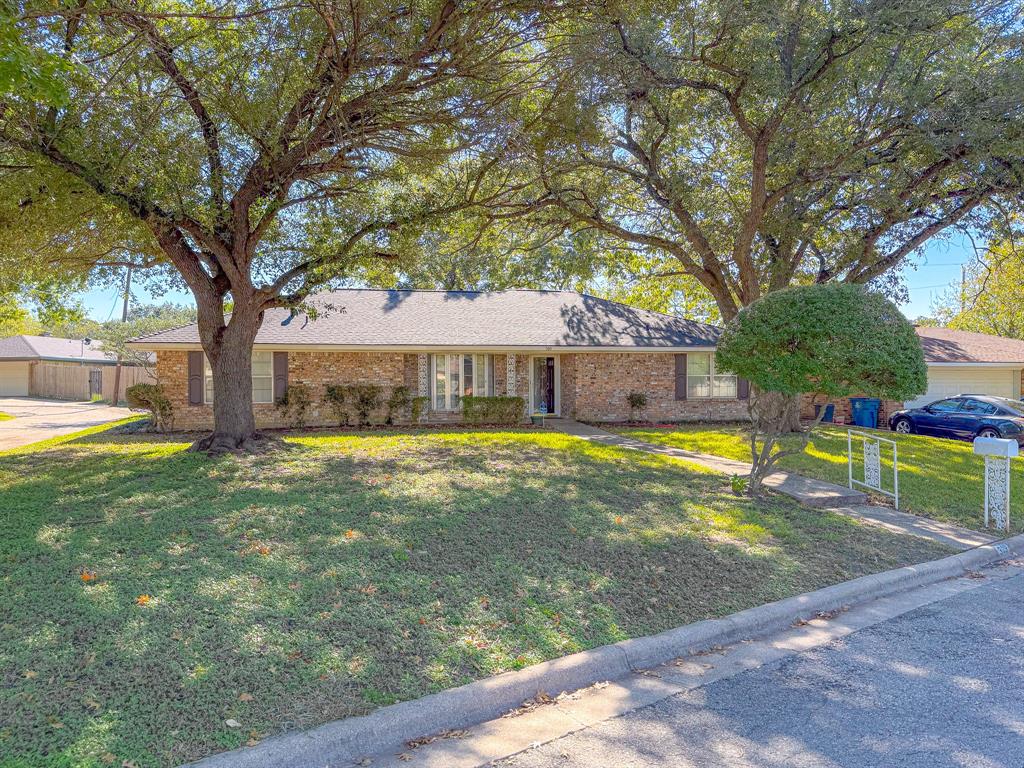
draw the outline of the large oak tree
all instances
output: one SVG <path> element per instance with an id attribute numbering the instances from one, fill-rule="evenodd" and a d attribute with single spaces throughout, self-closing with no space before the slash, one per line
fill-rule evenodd
<path id="1" fill-rule="evenodd" d="M 18 9 L 19 44 L 66 59 L 60 104 L 43 103 L 32 88 L 5 95 L 0 106 L 0 136 L 5 192 L 0 195 L 0 229 L 13 233 L 8 258 L 30 256 L 50 270 L 77 274 L 129 264 L 154 268 L 164 281 L 184 282 L 196 298 L 200 339 L 213 369 L 215 430 L 195 447 L 212 450 L 242 448 L 256 436 L 250 389 L 251 347 L 267 308 L 298 306 L 312 292 L 364 260 L 396 258 L 406 251 L 423 223 L 481 201 L 489 153 L 502 144 L 507 108 L 540 77 L 541 32 L 558 5 L 527 0 L 425 0 L 405 5 L 372 0 L 208 3 L 77 0 L 73 2 L 24 2 Z"/>
<path id="2" fill-rule="evenodd" d="M 725 321 L 765 294 L 793 284 L 838 281 L 865 283 L 883 281 L 927 242 L 959 228 L 985 232 L 1010 228 L 1024 188 L 1024 89 L 1021 4 L 996 0 L 841 0 L 694 0 L 676 3 L 637 0 L 596 5 L 590 15 L 563 26 L 564 73 L 536 103 L 521 141 L 514 144 L 523 167 L 533 168 L 530 184 L 496 211 L 496 221 L 527 214 L 540 242 L 548 242 L 552 231 L 591 232 L 611 255 L 617 248 L 639 264 L 638 276 L 691 278 L 707 289 Z"/>

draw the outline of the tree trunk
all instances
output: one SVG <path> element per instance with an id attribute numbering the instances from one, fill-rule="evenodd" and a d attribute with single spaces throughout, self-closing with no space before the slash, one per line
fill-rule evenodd
<path id="1" fill-rule="evenodd" d="M 784 419 L 780 426 L 784 433 L 795 433 L 803 431 L 800 415 L 801 396 L 798 395 L 793 397 L 787 397 L 788 402 L 786 407 L 787 409 Z"/>
<path id="2" fill-rule="evenodd" d="M 214 426 L 212 433 L 195 442 L 189 450 L 213 454 L 243 450 L 260 450 L 265 440 L 256 429 L 252 395 L 252 345 L 262 320 L 262 313 L 255 315 L 239 309 L 237 304 L 230 321 L 214 330 L 202 320 L 204 313 L 200 312 L 200 336 L 212 370 Z"/>

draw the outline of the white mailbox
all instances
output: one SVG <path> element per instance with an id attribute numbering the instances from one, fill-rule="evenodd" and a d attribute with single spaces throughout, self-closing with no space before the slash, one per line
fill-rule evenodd
<path id="1" fill-rule="evenodd" d="M 978 455 L 993 456 L 1003 458 L 1012 458 L 1019 456 L 1019 445 L 1015 440 L 1011 440 L 999 438 L 989 438 L 979 437 L 974 439 L 974 453 Z"/>
<path id="2" fill-rule="evenodd" d="M 1019 447 L 1017 441 L 998 438 L 979 438 L 974 439 L 974 454 L 985 456 L 985 527 L 993 524 L 999 529 L 1010 532 L 1010 498 L 1011 458 L 1019 456 Z"/>

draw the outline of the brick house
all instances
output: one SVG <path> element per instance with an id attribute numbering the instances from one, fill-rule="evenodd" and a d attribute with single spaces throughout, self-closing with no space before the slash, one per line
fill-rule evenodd
<path id="1" fill-rule="evenodd" d="M 555 291 L 456 292 L 350 289 L 317 295 L 311 302 L 318 307 L 317 320 L 285 310 L 268 310 L 254 345 L 252 378 L 256 423 L 262 427 L 288 426 L 273 402 L 292 384 L 303 383 L 312 399 L 306 422 L 311 425 L 336 425 L 335 418 L 324 397 L 327 385 L 375 384 L 387 392 L 398 385 L 408 387 L 413 395 L 430 399 L 424 422 L 459 421 L 462 395 L 513 395 L 523 397 L 528 410 L 598 422 L 626 421 L 632 417 L 626 396 L 637 391 L 648 399 L 641 418 L 654 421 L 723 421 L 747 419 L 747 383 L 715 368 L 714 354 L 719 328 L 578 293 Z M 132 347 L 157 353 L 156 374 L 174 406 L 176 429 L 200 429 L 212 426 L 212 379 L 193 324 L 133 340 Z"/>

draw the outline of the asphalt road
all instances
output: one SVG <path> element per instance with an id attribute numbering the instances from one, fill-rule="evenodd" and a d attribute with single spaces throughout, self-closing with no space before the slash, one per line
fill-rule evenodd
<path id="1" fill-rule="evenodd" d="M 858 631 L 841 640 L 689 691 L 495 763 L 505 768 L 695 768 L 715 766 L 751 768 L 1021 768 L 1024 764 L 1024 574 L 990 583 Z"/>

